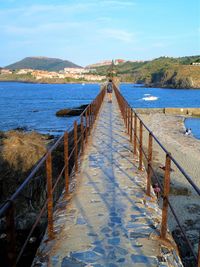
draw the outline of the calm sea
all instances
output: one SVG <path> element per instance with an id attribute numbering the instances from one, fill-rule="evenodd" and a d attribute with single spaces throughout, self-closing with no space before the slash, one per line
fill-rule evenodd
<path id="1" fill-rule="evenodd" d="M 66 108 L 76 107 L 80 105 L 90 103 L 96 96 L 99 92 L 100 88 L 98 84 L 32 84 L 28 83 L 2 82 L 0 84 L 0 130 L 8 130 L 20 127 L 30 130 L 35 130 L 41 133 L 48 133 L 57 135 L 63 133 L 66 128 L 73 123 L 75 117 L 71 118 L 63 117 L 56 117 L 55 115 L 58 110 Z"/>
<path id="2" fill-rule="evenodd" d="M 132 107 L 137 108 L 153 108 L 176 107 L 200 107 L 200 90 L 192 89 L 171 89 L 151 88 L 147 88 L 139 85 L 127 84 L 121 84 L 120 88 L 122 93 Z M 185 128 L 191 128 L 193 136 L 200 139 L 200 119 L 196 118 L 189 118 L 185 120 Z"/>
<path id="3" fill-rule="evenodd" d="M 0 82 L 0 130 L 4 130 L 4 131 L 21 127 L 30 130 L 35 130 L 42 133 L 59 134 L 63 133 L 66 128 L 72 123 L 75 118 L 60 117 L 56 117 L 55 114 L 58 110 L 66 108 L 75 107 L 84 104 L 90 103 L 96 96 L 99 92 L 100 88 L 99 84 L 28 84 L 30 83 Z M 147 88 L 131 84 L 121 84 L 120 88 L 122 93 L 131 105 L 131 106 L 136 108 L 149 107 L 200 107 L 200 90 L 174 89 Z M 194 136 L 200 139 L 200 119 L 186 119 L 186 127 L 191 128 Z"/>

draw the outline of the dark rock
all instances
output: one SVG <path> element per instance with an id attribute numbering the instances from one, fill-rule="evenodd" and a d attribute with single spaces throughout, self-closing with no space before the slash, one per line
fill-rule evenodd
<path id="1" fill-rule="evenodd" d="M 17 127 L 12 130 L 22 132 L 27 132 L 28 130 L 29 129 L 25 126 L 23 127 Z"/>
<path id="2" fill-rule="evenodd" d="M 64 117 L 67 116 L 77 116 L 81 115 L 82 112 L 86 109 L 88 105 L 81 105 L 81 106 L 73 108 L 66 109 L 62 109 L 56 112 L 56 116 Z"/>
<path id="3" fill-rule="evenodd" d="M 82 110 L 76 109 L 64 109 L 60 110 L 56 112 L 56 116 L 64 117 L 65 116 L 79 116 L 82 112 Z"/>

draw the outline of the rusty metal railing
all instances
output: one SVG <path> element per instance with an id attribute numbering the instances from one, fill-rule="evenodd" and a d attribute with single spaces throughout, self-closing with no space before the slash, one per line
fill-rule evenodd
<path id="1" fill-rule="evenodd" d="M 53 145 L 34 167 L 29 175 L 15 192 L 0 208 L 0 220 L 4 219 L 6 224 L 7 248 L 6 267 L 16 267 L 22 256 L 32 234 L 39 222 L 43 214 L 47 211 L 47 229 L 49 239 L 54 239 L 54 232 L 53 211 L 55 204 L 53 195 L 60 180 L 63 179 L 65 186 L 65 194 L 67 195 L 69 191 L 70 178 L 69 167 L 69 163 L 72 158 L 74 159 L 74 173 L 78 172 L 80 155 L 84 152 L 85 145 L 88 141 L 88 136 L 90 135 L 92 127 L 94 123 L 104 98 L 105 92 L 105 88 L 103 88 L 97 97 L 87 107 L 78 118 Z M 16 216 L 15 203 L 19 197 L 28 185 L 34 178 L 37 172 L 42 168 L 46 168 L 46 182 L 47 198 L 36 219 L 32 227 L 18 253 L 16 250 L 16 233 L 15 222 Z M 52 154 L 59 145 L 64 145 L 64 165 L 61 171 L 58 175 L 53 185 L 53 171 L 52 173 L 53 163 Z M 70 152 L 69 150 L 69 133 L 73 130 L 73 146 Z M 78 124 L 80 130 L 78 133 Z"/>
<path id="2" fill-rule="evenodd" d="M 118 101 L 119 107 L 121 111 L 127 131 L 130 136 L 130 140 L 133 144 L 133 154 L 139 157 L 139 164 L 138 169 L 141 170 L 143 169 L 143 156 L 146 160 L 147 164 L 147 175 L 146 194 L 151 197 L 151 181 L 153 176 L 155 177 L 160 188 L 163 200 L 162 203 L 162 219 L 160 233 L 160 239 L 167 239 L 167 224 L 169 212 L 168 209 L 169 207 L 173 215 L 188 246 L 192 256 L 194 257 L 195 265 L 196 266 L 200 267 L 200 242 L 198 248 L 198 253 L 195 252 L 193 247 L 183 228 L 172 204 L 169 199 L 170 185 L 170 181 L 171 163 L 173 163 L 179 171 L 185 178 L 199 197 L 200 195 L 200 190 L 196 184 L 194 183 L 192 179 L 167 150 L 161 143 L 153 133 L 144 123 L 134 109 L 132 108 L 121 94 L 116 86 L 114 86 L 114 90 Z M 152 156 L 153 152 L 153 141 L 156 142 L 165 154 L 164 177 L 164 186 L 160 182 L 153 167 L 153 160 Z M 148 137 L 147 154 L 145 151 L 143 144 L 143 132 L 145 128 L 148 133 Z M 139 127 L 139 135 L 137 133 Z"/>

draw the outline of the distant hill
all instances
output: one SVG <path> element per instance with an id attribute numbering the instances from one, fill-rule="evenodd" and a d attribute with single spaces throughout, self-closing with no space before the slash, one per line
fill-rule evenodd
<path id="1" fill-rule="evenodd" d="M 200 88 L 200 66 L 193 66 L 192 63 L 196 62 L 200 62 L 200 56 L 189 56 L 185 57 L 174 58 L 170 57 L 161 57 L 150 61 L 138 62 L 132 62 L 128 61 L 114 66 L 114 69 L 117 74 L 122 82 L 127 82 L 142 83 L 148 86 L 166 87 L 179 88 Z M 96 68 L 97 74 L 106 75 L 110 66 L 101 66 Z"/>
<path id="2" fill-rule="evenodd" d="M 4 68 L 6 68 L 15 70 L 18 69 L 35 69 L 39 70 L 56 71 L 62 70 L 65 68 L 81 68 L 81 66 L 79 66 L 69 61 L 55 58 L 41 57 L 27 57 L 17 62 L 9 65 Z"/>

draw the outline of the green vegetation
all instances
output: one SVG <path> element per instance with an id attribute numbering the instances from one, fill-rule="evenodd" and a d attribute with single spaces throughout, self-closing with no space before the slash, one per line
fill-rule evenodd
<path id="1" fill-rule="evenodd" d="M 10 74 L 1 74 L 0 77 L 0 81 L 15 81 L 26 82 L 30 82 L 37 83 L 37 80 L 30 74 L 24 74 L 18 75 L 14 73 Z"/>
<path id="2" fill-rule="evenodd" d="M 139 62 L 129 62 L 121 63 L 115 66 L 115 70 L 117 74 L 122 82 L 126 82 L 143 83 L 149 86 L 169 87 L 174 88 L 200 88 L 200 66 L 192 66 L 192 62 L 200 62 L 200 56 L 193 56 L 189 57 L 182 57 L 178 58 L 162 57 L 155 59 L 151 61 Z M 109 70 L 109 66 L 102 66 L 97 68 L 97 74 L 105 75 Z"/>
<path id="3" fill-rule="evenodd" d="M 1 74 L 0 77 L 0 81 L 8 82 L 9 81 L 23 82 L 30 83 L 39 83 L 56 84 L 75 83 L 92 83 L 87 80 L 83 78 L 77 79 L 68 77 L 64 78 L 47 78 L 37 79 L 33 76 L 30 74 L 22 74 L 18 75 L 14 73 L 12 74 Z M 98 82 L 99 84 L 99 80 L 95 82 Z M 96 81 L 92 81 L 92 82 L 96 83 L 94 82 Z"/>
<path id="4" fill-rule="evenodd" d="M 17 69 L 35 69 L 39 70 L 56 71 L 63 70 L 64 68 L 73 67 L 81 67 L 69 61 L 65 60 L 58 59 L 54 58 L 40 57 L 27 57 L 22 60 L 7 66 L 5 68 L 16 70 Z"/>
<path id="5" fill-rule="evenodd" d="M 91 73 L 112 77 L 117 76 L 121 82 L 143 83 L 148 86 L 157 87 L 182 88 L 200 88 L 200 66 L 196 65 L 192 65 L 192 63 L 200 63 L 200 56 L 189 56 L 185 57 L 176 58 L 168 57 L 161 57 L 150 61 L 138 62 L 132 62 L 128 61 L 117 65 L 110 65 L 97 67 L 95 73 L 91 69 Z M 70 62 L 58 59 L 35 57 L 37 58 L 29 57 L 6 67 L 12 69 L 28 68 L 41 70 L 56 71 L 63 69 L 65 67 L 80 67 Z M 39 83 L 53 83 L 88 82 L 83 78 L 79 79 L 67 78 L 62 79 L 60 78 L 45 78 L 37 80 L 30 74 L 18 75 L 14 71 L 13 74 L 0 74 L 0 81 L 19 81 Z"/>

